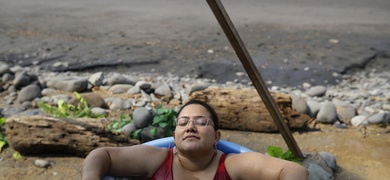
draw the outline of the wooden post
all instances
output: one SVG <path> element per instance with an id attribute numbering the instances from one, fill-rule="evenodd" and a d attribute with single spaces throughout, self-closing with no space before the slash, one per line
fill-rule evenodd
<path id="1" fill-rule="evenodd" d="M 230 42 L 238 57 L 260 96 L 283 137 L 289 148 L 295 156 L 304 159 L 303 155 L 295 140 L 292 135 L 290 130 L 287 125 L 284 121 L 264 82 L 259 72 L 254 64 L 252 59 L 239 36 L 235 28 L 222 4 L 219 0 L 206 0 L 214 14 L 225 34 Z"/>

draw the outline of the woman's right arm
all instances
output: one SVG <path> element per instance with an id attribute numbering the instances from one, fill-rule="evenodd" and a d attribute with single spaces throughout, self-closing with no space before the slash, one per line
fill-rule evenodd
<path id="1" fill-rule="evenodd" d="M 82 175 L 82 180 L 97 179 L 101 179 L 104 175 L 119 176 L 135 176 L 133 175 L 151 177 L 154 173 L 159 167 L 165 159 L 168 153 L 168 149 L 158 148 L 152 146 L 144 145 L 136 145 L 128 147 L 106 147 L 98 148 L 90 152 L 83 162 Z"/>

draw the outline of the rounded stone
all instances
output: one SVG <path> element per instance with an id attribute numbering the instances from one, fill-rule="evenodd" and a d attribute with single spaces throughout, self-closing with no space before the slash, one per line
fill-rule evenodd
<path id="1" fill-rule="evenodd" d="M 325 95 L 326 93 L 326 87 L 324 86 L 313 86 L 315 87 L 311 87 L 306 93 L 307 95 L 311 97 L 316 96 L 320 97 Z"/>
<path id="2" fill-rule="evenodd" d="M 17 100 L 18 102 L 31 101 L 36 98 L 41 96 L 41 90 L 39 86 L 32 84 L 33 85 L 29 85 L 21 89 L 21 90 L 18 95 Z"/>
<path id="3" fill-rule="evenodd" d="M 134 110 L 133 115 L 134 124 L 135 124 L 137 128 L 143 128 L 148 126 L 153 119 L 153 115 L 152 114 L 147 108 L 143 107 L 139 107 Z"/>
<path id="4" fill-rule="evenodd" d="M 37 159 L 36 161 L 35 159 L 34 165 L 41 168 L 46 168 L 53 165 L 52 164 L 50 161 L 49 161 L 41 159 Z"/>
<path id="5" fill-rule="evenodd" d="M 337 116 L 336 106 L 331 102 L 327 101 L 325 102 L 324 102 L 319 111 L 317 115 L 317 121 L 323 123 L 335 123 L 333 122 L 337 121 L 338 115 Z"/>
<path id="6" fill-rule="evenodd" d="M 333 171 L 334 172 L 336 172 L 337 168 L 337 162 L 335 156 L 334 157 L 331 153 L 323 151 L 322 151 L 320 152 L 319 153 L 319 154 L 326 163 Z"/>
<path id="7" fill-rule="evenodd" d="M 293 108 L 299 112 L 299 113 L 306 114 L 308 113 L 309 109 L 308 105 L 303 97 L 295 94 L 293 94 L 291 95 L 292 101 L 292 108 Z"/>
<path id="8" fill-rule="evenodd" d="M 128 137 L 130 137 L 132 132 L 135 132 L 133 131 L 137 130 L 137 128 L 134 123 L 129 123 L 122 127 L 122 132 Z"/>
<path id="9" fill-rule="evenodd" d="M 351 124 L 356 127 L 360 126 L 361 125 L 363 126 L 368 124 L 368 122 L 366 120 L 366 116 L 362 115 L 360 115 L 353 117 L 351 120 Z"/>

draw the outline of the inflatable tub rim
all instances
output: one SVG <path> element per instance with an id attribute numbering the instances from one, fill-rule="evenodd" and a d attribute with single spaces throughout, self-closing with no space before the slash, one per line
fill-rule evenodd
<path id="1" fill-rule="evenodd" d="M 225 153 L 225 154 L 229 154 L 232 153 L 237 154 L 245 152 L 252 152 L 252 150 L 242 146 L 235 143 L 224 140 L 219 140 L 217 144 L 217 149 Z M 162 138 L 158 139 L 143 143 L 145 145 L 149 145 L 157 147 L 166 148 L 171 148 L 175 146 L 173 137 L 165 137 L 167 138 Z"/>

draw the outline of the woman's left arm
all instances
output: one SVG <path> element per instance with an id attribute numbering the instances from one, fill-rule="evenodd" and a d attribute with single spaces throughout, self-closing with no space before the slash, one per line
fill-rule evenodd
<path id="1" fill-rule="evenodd" d="M 247 152 L 249 153 L 236 154 L 228 156 L 225 162 L 225 166 L 229 174 L 232 179 L 251 179 L 255 178 L 268 179 L 297 180 L 308 180 L 308 173 L 306 168 L 296 163 L 272 157 L 260 153 L 254 152 Z"/>

